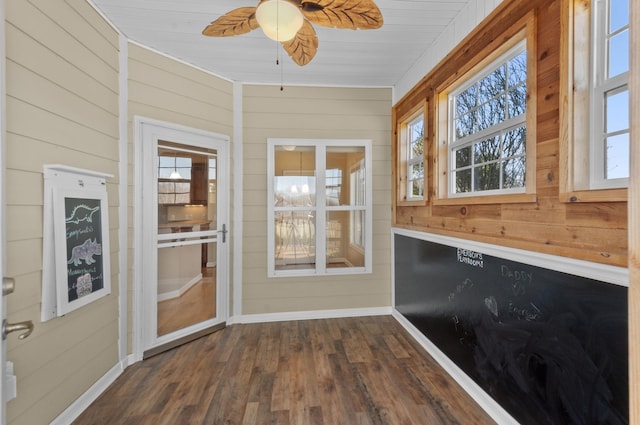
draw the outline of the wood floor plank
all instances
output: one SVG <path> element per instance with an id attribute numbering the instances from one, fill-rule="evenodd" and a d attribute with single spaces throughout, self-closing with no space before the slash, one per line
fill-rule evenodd
<path id="1" fill-rule="evenodd" d="M 494 424 L 490 417 L 471 399 L 391 316 L 298 321 L 257 324 L 238 324 L 128 367 L 111 387 L 77 418 L 73 425 L 147 424 L 152 425 L 219 425 L 417 425 Z"/>

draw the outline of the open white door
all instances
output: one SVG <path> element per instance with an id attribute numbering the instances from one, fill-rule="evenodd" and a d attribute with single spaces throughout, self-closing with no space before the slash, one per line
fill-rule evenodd
<path id="1" fill-rule="evenodd" d="M 139 204 L 141 233 L 137 234 L 136 250 L 141 249 L 142 270 L 138 283 L 142 312 L 140 332 L 143 357 L 150 356 L 224 327 L 227 319 L 228 295 L 228 220 L 228 153 L 229 137 L 218 134 L 151 120 L 141 119 L 136 121 L 137 153 L 136 167 L 141 171 L 138 181 L 141 197 L 135 201 Z"/>

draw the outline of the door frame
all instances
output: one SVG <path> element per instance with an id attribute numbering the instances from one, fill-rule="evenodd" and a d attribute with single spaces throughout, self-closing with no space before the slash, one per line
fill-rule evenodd
<path id="1" fill-rule="evenodd" d="M 152 196 L 145 190 L 145 184 L 149 184 L 148 177 L 144 175 L 145 169 L 145 161 L 150 161 L 149 152 L 154 152 L 153 157 L 157 154 L 157 140 L 182 141 L 188 145 L 190 141 L 208 141 L 219 145 L 218 153 L 217 174 L 218 180 L 226 181 L 227 191 L 218 191 L 218 202 L 219 206 L 218 227 L 224 223 L 229 230 L 230 205 L 229 201 L 230 183 L 229 150 L 230 138 L 226 135 L 135 115 L 134 120 L 135 165 L 134 192 L 134 259 L 132 317 L 132 340 L 134 361 L 142 360 L 143 356 L 159 346 L 182 340 L 192 335 L 199 335 L 199 330 L 192 331 L 190 326 L 185 332 L 179 331 L 159 338 L 155 335 L 156 329 L 150 329 L 153 320 L 149 317 L 157 311 L 150 311 L 150 303 L 145 301 L 145 264 L 157 264 L 157 252 L 156 241 L 146 241 L 146 235 L 157 235 L 156 222 L 150 217 L 145 217 L 144 212 L 157 207 Z M 217 275 L 216 323 L 212 326 L 223 325 L 228 318 L 229 302 L 229 234 L 225 244 L 217 243 L 218 258 Z"/>
<path id="2" fill-rule="evenodd" d="M 4 0 L 0 0 L 0 34 L 2 34 L 0 45 L 0 278 L 4 278 L 6 271 L 6 225 L 5 221 L 6 201 L 5 196 L 6 170 L 5 165 L 6 151 L 6 79 L 6 70 L 5 66 L 6 60 L 5 39 L 6 41 L 5 18 L 5 5 Z M 5 425 L 6 421 L 6 398 L 7 394 L 6 381 L 6 363 L 7 359 L 6 348 L 6 340 L 0 339 L 0 425 Z M 0 323 L 6 318 L 6 297 L 0 294 Z"/>

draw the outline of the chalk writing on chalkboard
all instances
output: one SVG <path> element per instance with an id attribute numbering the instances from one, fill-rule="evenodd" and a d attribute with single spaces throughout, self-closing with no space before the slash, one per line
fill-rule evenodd
<path id="1" fill-rule="evenodd" d="M 551 425 L 574 424 L 606 424 L 619 425 L 628 423 L 627 288 L 469 250 L 395 234 L 395 308 L 399 312 L 519 422 Z"/>
<path id="2" fill-rule="evenodd" d="M 457 258 L 458 262 L 468 264 L 475 267 L 480 267 L 480 268 L 484 267 L 484 263 L 482 254 L 468 249 L 458 248 L 457 251 Z"/>
<path id="3" fill-rule="evenodd" d="M 68 302 L 76 300 L 104 288 L 102 250 L 102 236 L 101 209 L 100 199 L 93 199 L 65 197 L 65 217 L 66 233 Z"/>

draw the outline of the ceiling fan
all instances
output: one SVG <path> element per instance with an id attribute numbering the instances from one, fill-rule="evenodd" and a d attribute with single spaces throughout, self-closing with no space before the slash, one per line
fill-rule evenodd
<path id="1" fill-rule="evenodd" d="M 383 22 L 381 12 L 372 0 L 260 0 L 256 7 L 243 7 L 232 10 L 214 21 L 204 29 L 202 33 L 207 36 L 222 37 L 244 34 L 260 27 L 269 38 L 281 42 L 285 50 L 296 64 L 302 66 L 308 64 L 316 54 L 318 46 L 318 40 L 314 29 L 311 23 L 322 26 L 344 29 L 375 29 L 381 27 Z"/>

